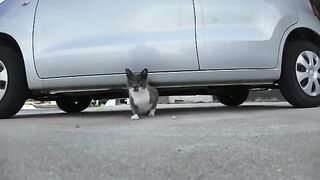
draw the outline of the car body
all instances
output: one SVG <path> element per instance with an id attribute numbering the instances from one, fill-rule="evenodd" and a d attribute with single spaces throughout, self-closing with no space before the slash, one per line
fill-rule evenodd
<path id="1" fill-rule="evenodd" d="M 45 0 L 6 0 L 0 6 L 0 41 L 4 44 L 11 44 L 21 53 L 28 88 L 31 92 L 29 96 L 38 99 L 54 99 L 63 96 L 92 97 L 96 98 L 104 96 L 113 97 L 122 97 L 126 86 L 125 67 L 137 72 L 148 67 L 150 83 L 157 87 L 162 95 L 181 94 L 219 94 L 230 88 L 244 87 L 248 89 L 257 88 L 278 88 L 281 77 L 284 52 L 287 44 L 292 41 L 305 40 L 320 48 L 320 23 L 316 13 L 318 1 L 300 0 L 228 0 L 224 1 L 214 0 L 143 0 L 135 1 L 123 0 L 113 1 L 87 0 L 67 1 L 57 0 L 53 1 Z"/>

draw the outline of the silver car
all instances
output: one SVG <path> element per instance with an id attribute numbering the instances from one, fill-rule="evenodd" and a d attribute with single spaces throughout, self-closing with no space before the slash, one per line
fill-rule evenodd
<path id="1" fill-rule="evenodd" d="M 237 106 L 245 101 L 251 89 L 280 89 L 284 97 L 295 107 L 314 107 L 320 105 L 320 0 L 149 0 L 1 0 L 0 9 L 0 118 L 9 118 L 20 110 L 26 99 L 55 100 L 60 108 L 66 112 L 79 112 L 86 109 L 92 99 L 126 97 L 126 84 L 125 67 L 138 72 L 147 67 L 150 73 L 149 82 L 158 88 L 161 95 L 178 95 L 208 94 L 216 95 L 221 103 L 230 106 Z"/>

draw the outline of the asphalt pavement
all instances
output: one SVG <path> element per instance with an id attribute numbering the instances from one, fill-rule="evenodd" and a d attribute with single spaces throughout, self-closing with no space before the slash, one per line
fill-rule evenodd
<path id="1" fill-rule="evenodd" d="M 115 106 L 99 108 L 90 108 L 83 113 L 75 114 L 66 114 L 54 108 L 22 110 L 14 119 L 0 120 L 0 180 L 70 180 L 129 179 L 146 180 L 153 179 L 157 180 L 172 179 L 206 179 L 210 180 L 217 179 L 287 179 L 320 180 L 320 108 L 302 109 L 296 109 L 285 103 L 248 103 L 235 108 L 214 104 L 160 105 L 155 117 L 145 117 L 138 121 L 130 120 L 131 113 L 128 106 Z"/>

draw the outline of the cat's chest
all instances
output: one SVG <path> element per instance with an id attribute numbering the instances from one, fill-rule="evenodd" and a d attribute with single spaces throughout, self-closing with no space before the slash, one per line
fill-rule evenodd
<path id="1" fill-rule="evenodd" d="M 140 89 L 140 90 L 136 92 L 132 90 L 130 90 L 130 94 L 132 99 L 134 100 L 134 104 L 138 106 L 141 105 L 150 104 L 150 92 L 146 89 Z"/>

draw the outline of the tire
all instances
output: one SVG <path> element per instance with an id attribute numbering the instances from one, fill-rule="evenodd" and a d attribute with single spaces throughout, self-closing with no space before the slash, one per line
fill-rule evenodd
<path id="1" fill-rule="evenodd" d="M 23 60 L 21 54 L 12 47 L 3 45 L 0 45 L 0 119 L 4 119 L 9 118 L 13 116 L 20 111 L 26 100 L 30 96 L 30 92 L 28 88 Z"/>
<path id="2" fill-rule="evenodd" d="M 229 94 L 225 94 L 219 95 L 217 97 L 219 102 L 227 106 L 238 106 L 244 103 L 247 99 L 249 94 L 249 90 L 247 89 L 240 89 L 236 90 L 232 91 L 233 92 Z"/>
<path id="3" fill-rule="evenodd" d="M 280 90 L 285 99 L 293 106 L 299 108 L 303 108 L 316 107 L 320 105 L 320 62 L 319 58 L 320 56 L 319 47 L 307 41 L 295 41 L 297 42 L 292 42 L 286 46 L 284 53 L 283 60 L 281 76 L 280 81 Z M 313 60 L 309 59 L 316 58 Z"/>
<path id="4" fill-rule="evenodd" d="M 71 97 L 67 97 L 65 96 L 57 99 L 56 102 L 59 108 L 65 112 L 68 113 L 77 113 L 82 111 L 86 109 L 90 104 L 92 100 L 93 99 L 76 99 Z"/>

